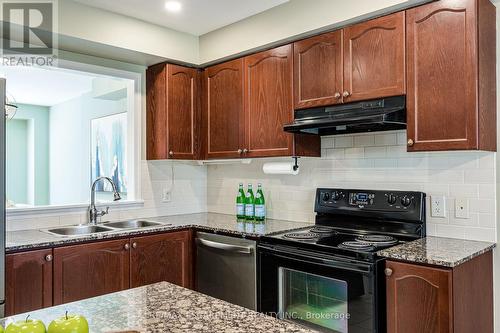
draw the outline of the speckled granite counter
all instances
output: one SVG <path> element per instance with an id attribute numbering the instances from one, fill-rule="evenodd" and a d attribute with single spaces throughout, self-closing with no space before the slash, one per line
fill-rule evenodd
<path id="1" fill-rule="evenodd" d="M 63 316 L 65 312 L 84 315 L 89 320 L 89 329 L 91 333 L 101 333 L 113 331 L 164 332 L 187 332 L 191 333 L 202 332 L 249 333 L 274 332 L 307 333 L 314 332 L 300 326 L 264 315 L 196 292 L 164 282 L 156 284 L 106 295 L 41 310 L 31 312 L 30 317 L 42 320 L 47 326 L 53 319 Z M 27 314 L 23 314 L 3 319 L 2 324 L 24 319 Z"/>
<path id="2" fill-rule="evenodd" d="M 164 223 L 165 225 L 151 228 L 128 230 L 120 230 L 89 235 L 66 237 L 55 236 L 39 230 L 14 231 L 6 233 L 6 249 L 7 253 L 43 248 L 60 246 L 78 243 L 98 240 L 141 235 L 158 232 L 179 230 L 193 228 L 198 230 L 218 233 L 231 234 L 244 237 L 256 238 L 271 233 L 295 229 L 307 226 L 312 224 L 296 222 L 269 219 L 263 223 L 242 222 L 238 222 L 235 216 L 222 214 L 208 213 L 202 213 L 198 214 L 191 214 L 161 217 L 148 218 L 143 220 L 155 221 Z"/>
<path id="3" fill-rule="evenodd" d="M 439 237 L 428 237 L 379 251 L 379 255 L 387 258 L 425 264 L 449 267 L 455 267 L 484 253 L 491 250 L 496 246 L 494 243 Z"/>

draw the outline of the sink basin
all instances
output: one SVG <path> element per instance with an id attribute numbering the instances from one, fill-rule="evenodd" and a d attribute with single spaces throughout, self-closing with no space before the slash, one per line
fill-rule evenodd
<path id="1" fill-rule="evenodd" d="M 157 222 L 142 220 L 129 220 L 131 221 L 127 221 L 113 222 L 105 223 L 105 226 L 108 227 L 119 229 L 138 229 L 151 227 L 162 226 L 170 225 L 172 224 L 168 224 Z"/>
<path id="2" fill-rule="evenodd" d="M 78 226 L 65 227 L 50 229 L 46 230 L 46 232 L 56 235 L 61 236 L 71 236 L 88 235 L 96 233 L 108 232 L 114 230 L 111 228 L 102 226 L 86 225 Z"/>

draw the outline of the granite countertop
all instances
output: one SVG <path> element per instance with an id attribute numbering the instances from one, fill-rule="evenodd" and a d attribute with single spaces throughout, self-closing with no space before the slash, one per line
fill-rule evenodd
<path id="1" fill-rule="evenodd" d="M 241 332 L 256 333 L 266 332 L 309 333 L 314 332 L 298 325 L 261 314 L 245 308 L 235 305 L 165 282 L 133 289 L 30 312 L 30 318 L 42 320 L 47 326 L 53 319 L 62 317 L 66 311 L 71 314 L 77 314 L 84 315 L 89 322 L 89 331 L 93 333 L 125 331 L 132 332 L 187 332 L 191 333 L 202 332 L 214 332 L 237 333 Z M 0 322 L 3 325 L 26 318 L 27 313 L 6 318 Z"/>
<path id="2" fill-rule="evenodd" d="M 450 238 L 434 237 L 428 237 L 403 244 L 379 251 L 378 255 L 391 259 L 401 260 L 410 262 L 449 267 L 455 267 L 493 249 L 497 245 L 494 243 L 484 242 Z"/>
<path id="3" fill-rule="evenodd" d="M 261 236 L 276 232 L 301 228 L 312 225 L 308 223 L 295 222 L 269 219 L 264 222 L 239 222 L 234 215 L 219 214 L 213 213 L 200 213 L 160 217 L 146 218 L 142 220 L 162 222 L 166 224 L 161 226 L 142 229 L 136 229 L 120 230 L 81 236 L 63 237 L 50 234 L 40 230 L 34 230 L 14 231 L 6 233 L 6 252 L 9 253 L 36 249 L 41 248 L 54 247 L 90 241 L 100 240 L 141 235 L 158 232 L 181 230 L 190 228 L 194 228 L 198 230 L 233 235 L 242 237 L 257 238 Z"/>

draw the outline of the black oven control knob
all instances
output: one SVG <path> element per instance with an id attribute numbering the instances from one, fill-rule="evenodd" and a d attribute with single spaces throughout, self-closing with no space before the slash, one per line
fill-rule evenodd
<path id="1" fill-rule="evenodd" d="M 342 192 L 334 191 L 332 194 L 332 199 L 335 201 L 339 201 L 337 200 L 341 199 L 342 194 L 340 193 Z"/>
<path id="2" fill-rule="evenodd" d="M 391 193 L 387 195 L 387 201 L 390 205 L 394 205 L 397 201 L 397 196 L 392 193 Z"/>
<path id="3" fill-rule="evenodd" d="M 330 198 L 330 194 L 328 192 L 324 192 L 322 195 L 322 200 L 326 202 L 327 200 L 328 202 Z"/>
<path id="4" fill-rule="evenodd" d="M 409 196 L 406 195 L 401 198 L 401 203 L 404 207 L 408 207 L 411 204 L 412 200 Z"/>

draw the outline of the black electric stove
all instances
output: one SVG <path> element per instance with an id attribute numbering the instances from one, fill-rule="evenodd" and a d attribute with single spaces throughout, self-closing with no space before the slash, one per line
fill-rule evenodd
<path id="1" fill-rule="evenodd" d="M 261 238 L 258 248 L 259 268 L 259 310 L 283 319 L 294 321 L 324 332 L 385 332 L 385 281 L 383 277 L 383 259 L 375 254 L 378 250 L 420 238 L 425 236 L 425 194 L 420 192 L 336 189 L 317 189 L 315 204 L 316 219 L 314 226 L 269 235 Z"/>

